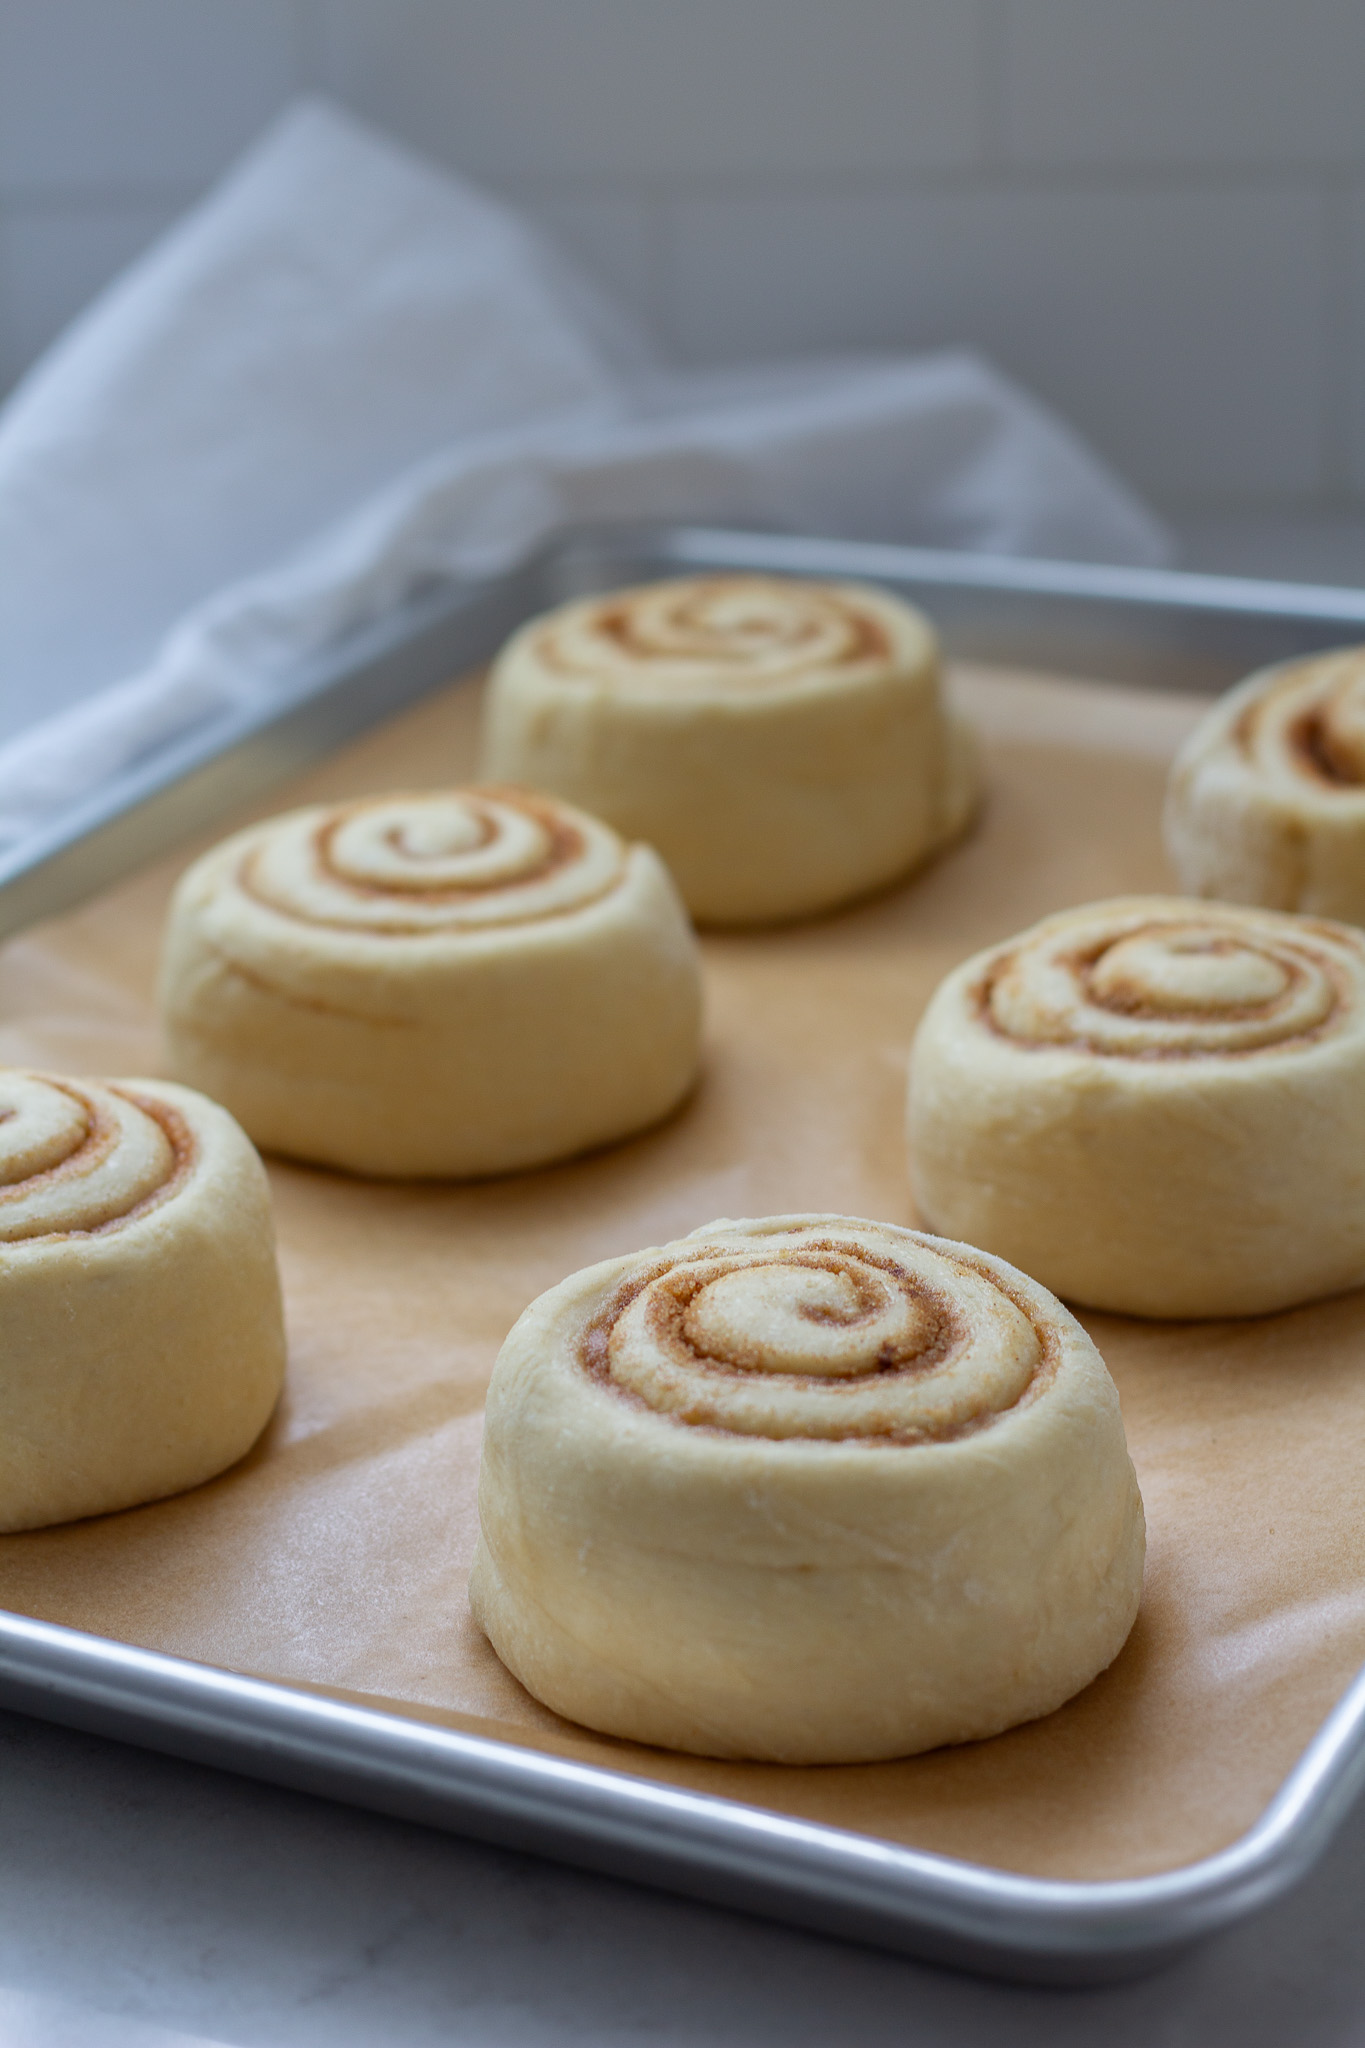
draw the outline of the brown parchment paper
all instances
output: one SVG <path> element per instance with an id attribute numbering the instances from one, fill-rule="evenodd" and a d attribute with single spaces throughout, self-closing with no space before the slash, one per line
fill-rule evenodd
<path id="1" fill-rule="evenodd" d="M 707 939 L 708 1047 L 699 1091 L 667 1125 L 624 1146 L 557 1169 L 467 1186 L 383 1185 L 279 1163 L 272 1170 L 292 1345 L 288 1391 L 255 1452 L 221 1480 L 164 1504 L 0 1542 L 0 1605 L 167 1651 L 1018 1871 L 1090 1879 L 1168 1869 L 1226 1845 L 1252 1823 L 1365 1657 L 1365 1294 L 1247 1323 L 1164 1326 L 1086 1317 L 1116 1378 L 1150 1519 L 1149 1575 L 1139 1624 L 1113 1669 L 1058 1714 L 989 1742 L 877 1767 L 803 1769 L 701 1762 L 593 1736 L 540 1709 L 505 1672 L 468 1617 L 463 1586 L 473 1543 L 480 1398 L 501 1337 L 534 1294 L 585 1263 L 670 1238 L 712 1218 L 811 1209 L 912 1222 L 900 1125 L 906 1049 L 917 1016 L 940 975 L 970 951 L 1073 901 L 1169 885 L 1157 831 L 1165 764 L 1199 706 L 1132 692 L 975 672 L 957 681 L 988 742 L 989 802 L 975 835 L 915 881 L 843 914 L 784 932 Z M 0 1060 L 118 1076 L 158 1070 L 150 1000 L 160 921 L 181 854 L 0 951 Z M 263 805 L 466 778 L 473 771 L 477 689 L 466 683 L 404 716 Z"/>

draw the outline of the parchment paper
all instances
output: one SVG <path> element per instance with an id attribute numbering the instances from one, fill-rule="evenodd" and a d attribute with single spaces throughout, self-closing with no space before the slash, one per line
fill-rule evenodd
<path id="1" fill-rule="evenodd" d="M 974 673 L 958 686 L 988 736 L 989 802 L 976 834 L 917 880 L 848 912 L 784 932 L 707 940 L 708 1046 L 701 1088 L 667 1125 L 626 1145 L 557 1169 L 468 1186 L 383 1185 L 279 1163 L 272 1170 L 291 1335 L 290 1381 L 280 1413 L 255 1452 L 220 1481 L 158 1506 L 0 1541 L 0 1603 L 15 1610 L 180 1654 L 1019 1871 L 1079 1878 L 1141 1875 L 1225 1846 L 1253 1821 L 1365 1657 L 1365 1294 L 1247 1323 L 1164 1326 L 1086 1316 L 1118 1383 L 1150 1521 L 1149 1577 L 1138 1627 L 1114 1668 L 1057 1715 L 994 1740 L 891 1765 L 809 1769 L 703 1763 L 590 1735 L 541 1710 L 505 1672 L 468 1617 L 463 1584 L 473 1543 L 480 1398 L 500 1340 L 528 1299 L 582 1264 L 673 1237 L 712 1218 L 818 1208 L 912 1223 L 900 1127 L 906 1048 L 918 1013 L 941 974 L 967 953 L 1060 906 L 1116 892 L 1169 887 L 1156 824 L 1166 761 L 1200 706 L 1133 692 Z M 161 914 L 185 851 L 77 912 L 14 940 L 0 954 L 0 1060 L 128 1076 L 158 1070 L 150 997 Z M 472 773 L 477 690 L 466 683 L 430 701 L 261 806 L 459 779 Z"/>

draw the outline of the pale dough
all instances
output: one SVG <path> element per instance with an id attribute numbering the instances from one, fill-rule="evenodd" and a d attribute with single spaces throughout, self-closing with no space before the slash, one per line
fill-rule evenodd
<path id="1" fill-rule="evenodd" d="M 628 589 L 575 602 L 525 625 L 493 666 L 487 703 L 483 772 L 554 791 L 658 849 L 697 921 L 725 925 L 788 919 L 824 910 L 907 873 L 963 829 L 977 798 L 977 768 L 971 735 L 943 704 L 936 637 L 924 616 L 887 593 L 862 585 L 743 575 L 714 575 Z"/>
<path id="2" fill-rule="evenodd" d="M 1266 1313 L 1365 1282 L 1365 936 L 1347 926 L 1223 904 L 1157 896 L 1091 904 L 1053 917 L 956 968 L 933 995 L 912 1047 L 908 1117 L 912 1188 L 927 1223 L 1007 1257 L 1064 1297 L 1105 1309 L 1160 1318 Z"/>
<path id="3" fill-rule="evenodd" d="M 588 1268 L 539 1297 L 514 1325 L 494 1369 L 485 1422 L 471 1606 L 504 1662 L 535 1696 L 566 1717 L 618 1736 L 708 1755 L 799 1763 L 867 1762 L 990 1734 L 1057 1708 L 1115 1658 L 1137 1614 L 1144 1555 L 1143 1514 L 1114 1386 L 1094 1345 L 1066 1310 L 1034 1283 L 988 1255 L 913 1231 L 833 1215 L 713 1223 L 674 1243 Z"/>
<path id="4" fill-rule="evenodd" d="M 195 863 L 178 885 L 165 938 L 160 1000 L 170 1070 L 225 1104 L 262 1147 L 378 1176 L 458 1176 L 496 1173 L 561 1158 L 630 1133 L 664 1116 L 690 1088 L 698 1068 L 701 995 L 696 939 L 659 857 L 564 804 L 512 788 L 391 796 L 294 812 L 239 833 Z"/>
<path id="5" fill-rule="evenodd" d="M 1167 845 L 1180 885 L 1194 894 L 1365 923 L 1365 648 L 1352 648 L 1263 670 L 1221 699 L 1186 742 L 1171 773 L 1165 820 Z"/>
<path id="6" fill-rule="evenodd" d="M 285 1345 L 268 1188 L 260 1159 L 223 1109 L 187 1089 L 157 1081 L 80 1081 L 10 1070 L 0 1074 L 0 1531 L 27 1529 L 149 1502 L 207 1480 L 245 1454 L 269 1420 L 283 1383 Z"/>

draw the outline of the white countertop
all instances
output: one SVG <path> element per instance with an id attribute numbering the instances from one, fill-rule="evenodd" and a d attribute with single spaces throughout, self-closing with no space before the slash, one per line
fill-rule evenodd
<path id="1" fill-rule="evenodd" d="M 1058 1992 L 988 1984 L 585 1874 L 8 1715 L 0 1715 L 0 2041 L 4 2048 L 166 2048 L 213 2041 L 253 2048 L 463 2048 L 626 2048 L 773 2048 L 1008 2043 L 1010 2048 L 1225 2048 L 1331 2048 L 1365 2039 L 1365 1808 L 1359 1809 L 1315 1874 L 1286 1900 L 1153 1979 L 1109 1990 Z"/>

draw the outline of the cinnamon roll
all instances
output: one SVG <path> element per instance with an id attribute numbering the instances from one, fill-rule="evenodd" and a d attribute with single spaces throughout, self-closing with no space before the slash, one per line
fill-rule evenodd
<path id="1" fill-rule="evenodd" d="M 625 845 L 608 826 L 552 800 L 512 788 L 473 788 L 308 808 L 248 828 L 203 857 L 184 876 L 174 898 L 164 946 L 160 999 L 170 1070 L 225 1104 L 262 1147 L 377 1176 L 485 1175 L 543 1163 L 628 1134 L 664 1116 L 692 1085 L 698 1060 L 700 983 L 695 941 L 669 876 L 651 849 Z"/>
<path id="2" fill-rule="evenodd" d="M 188 1089 L 152 1081 L 80 1081 L 10 1070 L 0 1074 L 0 1531 L 27 1529 L 147 1502 L 203 1482 L 242 1457 L 265 1426 L 281 1389 L 286 1354 L 268 1190 L 260 1160 L 225 1111 Z"/>
<path id="3" fill-rule="evenodd" d="M 920 1211 L 932 1227 L 971 1240 L 1019 1265 L 1061 1295 L 1103 1309 L 1157 1317 L 1205 1317 L 1269 1312 L 1365 1282 L 1365 935 L 1342 925 L 1231 905 L 1157 897 L 1114 900 L 1067 911 L 964 963 L 938 987 L 921 1022 L 911 1056 L 908 1121 L 912 1181 Z"/>
<path id="4" fill-rule="evenodd" d="M 1365 646 L 1280 665 L 1252 676 L 1215 705 L 1186 742 L 1171 773 L 1165 820 L 1167 848 L 1182 887 L 1192 893 L 1365 924 Z"/>
<path id="5" fill-rule="evenodd" d="M 976 796 L 975 756 L 969 733 L 944 707 L 935 634 L 923 616 L 887 593 L 856 584 L 806 582 L 753 575 L 713 575 L 629 589 L 572 603 L 527 624 L 508 644 L 492 670 L 485 725 L 485 772 L 554 791 L 659 849 L 696 920 L 722 925 L 789 919 L 827 909 L 910 871 L 964 827 Z"/>
<path id="6" fill-rule="evenodd" d="M 1143 1514 L 1114 1386 L 1090 1338 L 1043 1288 L 990 1255 L 906 1229 L 823 1214 L 713 1224 L 667 1246 L 599 1264 L 558 1284 L 527 1308 L 502 1347 L 490 1385 L 479 1492 L 481 1535 L 470 1588 L 474 1614 L 511 1672 L 551 1709 L 609 1734 L 708 1755 L 797 1763 L 866 1762 L 987 1735 L 1053 1710 L 1111 1663 L 1138 1610 L 1144 1553 Z"/>

